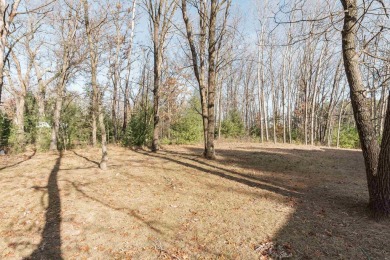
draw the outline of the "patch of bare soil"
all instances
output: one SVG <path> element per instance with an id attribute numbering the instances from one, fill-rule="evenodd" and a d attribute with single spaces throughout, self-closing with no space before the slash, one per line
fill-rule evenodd
<path id="1" fill-rule="evenodd" d="M 240 143 L 218 143 L 217 161 L 209 161 L 201 158 L 201 146 L 168 146 L 157 153 L 141 150 L 131 150 L 119 147 L 109 147 L 109 170 L 100 172 L 98 165 L 100 150 L 91 148 L 57 153 L 36 154 L 32 151 L 21 156 L 0 156 L 0 259 L 270 259 L 287 258 L 310 259 L 385 259 L 390 257 L 390 226 L 388 221 L 376 222 L 370 218 L 366 210 L 367 193 L 362 153 L 356 150 L 342 150 L 305 146 Z"/>

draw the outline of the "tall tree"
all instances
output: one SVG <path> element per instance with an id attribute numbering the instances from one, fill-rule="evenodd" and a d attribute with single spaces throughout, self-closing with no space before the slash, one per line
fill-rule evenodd
<path id="1" fill-rule="evenodd" d="M 76 7 L 68 6 L 66 13 L 63 15 L 59 10 L 57 14 L 56 21 L 59 25 L 57 30 L 60 35 L 59 40 L 59 47 L 58 52 L 56 73 L 57 75 L 55 88 L 56 92 L 55 102 L 53 116 L 53 122 L 51 134 L 50 150 L 58 150 L 58 144 L 60 124 L 61 113 L 65 88 L 74 67 L 78 63 L 77 41 L 77 33 L 79 29 L 79 24 L 78 20 L 80 17 Z"/>
<path id="2" fill-rule="evenodd" d="M 93 132 L 96 138 L 96 119 L 99 119 L 99 124 L 101 137 L 101 141 L 102 157 L 99 165 L 102 170 L 106 170 L 108 158 L 107 143 L 106 131 L 104 121 L 104 113 L 102 105 L 103 101 L 103 94 L 100 89 L 98 85 L 97 79 L 98 59 L 98 52 L 96 44 L 96 37 L 94 37 L 94 29 L 96 30 L 105 20 L 105 18 L 98 22 L 96 26 L 92 26 L 89 16 L 89 5 L 88 0 L 83 0 L 84 14 L 84 23 L 87 37 L 91 72 L 92 98 L 92 114 L 94 119 L 93 124 Z"/>
<path id="3" fill-rule="evenodd" d="M 0 24 L 0 103 L 1 105 L 1 100 L 3 87 L 4 83 L 4 68 L 7 57 L 6 51 L 6 47 L 8 43 L 8 39 L 10 32 L 10 27 L 17 13 L 18 8 L 20 4 L 21 0 L 17 0 L 13 1 L 9 9 L 10 4 L 5 0 L 0 0 L 0 17 L 1 15 Z"/>
<path id="4" fill-rule="evenodd" d="M 209 9 L 206 4 L 207 0 L 201 0 L 197 1 L 197 5 L 199 17 L 199 26 L 198 49 L 196 46 L 192 23 L 188 16 L 186 0 L 182 0 L 182 14 L 186 29 L 186 35 L 189 45 L 194 73 L 198 84 L 201 102 L 204 133 L 204 143 L 205 145 L 204 156 L 209 159 L 215 159 L 215 149 L 214 145 L 215 127 L 215 99 L 217 72 L 217 52 L 226 30 L 227 23 L 231 2 L 230 0 L 209 0 Z M 218 24 L 218 16 L 221 12 L 223 15 L 221 24 Z M 207 85 L 205 79 L 206 75 L 206 67 L 207 65 Z M 207 64 L 206 61 L 206 44 L 207 46 Z"/>
<path id="5" fill-rule="evenodd" d="M 159 150 L 159 144 L 160 120 L 159 109 L 160 93 L 163 58 L 167 35 L 171 25 L 173 16 L 177 7 L 176 0 L 144 0 L 144 5 L 149 15 L 150 27 L 153 45 L 154 74 L 153 93 L 153 110 L 154 116 L 152 148 L 153 152 Z"/>
<path id="6" fill-rule="evenodd" d="M 357 128 L 359 135 L 365 163 L 369 195 L 369 205 L 374 214 L 378 216 L 390 216 L 390 113 L 389 104 L 387 111 L 381 146 L 379 146 L 375 133 L 375 129 L 371 121 L 370 108 L 369 101 L 365 94 L 365 90 L 360 69 L 359 58 L 356 41 L 360 18 L 357 0 L 341 0 L 344 10 L 344 24 L 342 32 L 342 46 L 345 71 L 348 81 L 350 89 L 350 96 Z"/>

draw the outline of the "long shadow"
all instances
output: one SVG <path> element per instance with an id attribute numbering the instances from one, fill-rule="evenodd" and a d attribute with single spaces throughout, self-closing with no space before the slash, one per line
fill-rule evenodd
<path id="1" fill-rule="evenodd" d="M 67 181 L 73 186 L 73 187 L 76 191 L 83 195 L 84 197 L 97 203 L 113 210 L 121 212 L 125 212 L 128 215 L 135 218 L 139 221 L 141 222 L 149 228 L 157 233 L 161 234 L 163 232 L 160 230 L 152 225 L 156 222 L 154 221 L 145 221 L 143 217 L 138 214 L 135 210 L 122 207 L 116 207 L 113 205 L 105 202 L 88 194 L 84 191 L 74 182 Z"/>
<path id="2" fill-rule="evenodd" d="M 37 248 L 33 251 L 31 255 L 25 258 L 25 260 L 58 259 L 62 259 L 61 244 L 61 202 L 58 184 L 58 173 L 60 169 L 61 160 L 63 155 L 61 151 L 60 155 L 57 159 L 48 179 L 47 187 L 33 187 L 36 189 L 47 189 L 48 195 L 48 207 L 46 208 L 45 221 L 45 225 L 43 230 L 41 234 L 41 240 Z"/>
<path id="3" fill-rule="evenodd" d="M 22 163 L 27 161 L 31 159 L 35 156 L 36 152 L 36 150 L 34 150 L 32 155 L 29 156 L 25 159 L 21 161 L 11 165 L 5 166 L 1 168 L 0 167 L 0 171 L 5 169 L 9 168 L 22 164 Z"/>
<path id="4" fill-rule="evenodd" d="M 216 162 L 207 161 L 201 157 L 201 149 L 189 147 L 184 151 L 174 151 L 166 150 L 156 153 L 140 150 L 135 151 L 141 154 L 161 159 L 250 186 L 267 190 L 290 198 L 282 202 L 284 206 L 294 208 L 294 213 L 290 215 L 288 220 L 271 239 L 277 244 L 291 248 L 294 258 L 301 259 L 385 259 L 390 253 L 387 243 L 390 239 L 390 222 L 378 223 L 371 219 L 366 209 L 367 201 L 367 191 L 363 159 L 360 151 L 325 148 L 311 150 L 306 148 L 299 149 L 258 147 L 241 147 L 237 149 L 218 149 L 220 157 Z M 231 169 L 228 165 L 236 167 L 241 170 Z M 257 241 L 260 245 L 265 241 Z M 251 174 L 253 169 L 256 174 Z M 295 188 L 293 184 L 299 184 Z"/>
<path id="5" fill-rule="evenodd" d="M 153 153 L 138 149 L 133 151 L 141 154 L 173 162 L 177 164 L 203 172 L 227 179 L 233 181 L 246 185 L 250 187 L 255 187 L 261 189 L 270 191 L 287 197 L 293 196 L 297 196 L 300 194 L 294 191 L 291 191 L 282 187 L 273 186 L 266 183 L 262 183 L 258 182 L 248 179 L 246 175 L 241 174 L 234 171 L 214 167 L 214 169 L 207 168 L 197 165 L 177 160 L 159 153 Z"/>
<path id="6" fill-rule="evenodd" d="M 275 181 L 270 178 L 262 176 L 254 176 L 247 174 L 242 173 L 225 168 L 210 163 L 205 161 L 204 159 L 197 156 L 186 154 L 179 153 L 174 151 L 164 150 L 165 153 L 179 157 L 183 159 L 189 160 L 202 165 L 208 167 L 214 168 L 220 172 L 225 172 L 242 177 L 246 179 L 250 179 L 254 181 L 257 181 L 264 182 L 273 186 L 280 187 L 281 183 Z M 287 189 L 292 193 L 300 193 L 300 191 L 297 191 L 296 188 L 290 187 L 285 183 L 283 185 L 283 189 Z M 218 160 L 219 162 L 223 162 L 227 164 L 231 163 L 231 159 L 229 160 Z M 257 151 L 257 155 L 261 155 L 261 153 Z M 240 167 L 244 167 L 248 165 L 244 165 L 240 165 Z M 262 168 L 262 170 L 266 170 L 264 169 Z"/>
<path id="7" fill-rule="evenodd" d="M 88 161 L 97 165 L 98 167 L 99 165 L 100 164 L 96 161 L 89 159 L 89 158 L 77 153 L 78 152 L 72 151 L 75 155 Z"/>

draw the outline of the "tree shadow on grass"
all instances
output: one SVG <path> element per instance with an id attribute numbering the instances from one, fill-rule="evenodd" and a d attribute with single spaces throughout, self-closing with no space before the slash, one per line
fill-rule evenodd
<path id="1" fill-rule="evenodd" d="M 58 173 L 60 169 L 61 160 L 63 155 L 62 152 L 57 159 L 55 164 L 49 176 L 48 182 L 46 187 L 39 187 L 35 186 L 34 189 L 38 190 L 43 189 L 47 189 L 48 195 L 48 207 L 46 208 L 45 221 L 45 225 L 43 230 L 41 234 L 41 241 L 35 250 L 31 254 L 31 255 L 23 259 L 29 260 L 54 259 L 62 259 L 61 244 L 61 202 L 58 184 Z"/>
<path id="2" fill-rule="evenodd" d="M 0 171 L 5 169 L 9 168 L 22 164 L 22 163 L 27 161 L 33 158 L 36 154 L 36 150 L 34 150 L 32 154 L 33 155 L 30 155 L 25 159 L 21 161 L 14 164 L 5 166 L 0 168 Z"/>
<path id="3" fill-rule="evenodd" d="M 99 166 L 100 164 L 96 161 L 89 159 L 89 158 L 77 153 L 78 152 L 72 151 L 75 155 L 88 161 L 95 164 L 95 165 Z"/>
<path id="4" fill-rule="evenodd" d="M 200 171 L 253 187 L 269 191 L 287 198 L 280 201 L 286 206 L 294 207 L 294 213 L 290 216 L 288 221 L 271 239 L 277 243 L 291 248 L 295 258 L 304 259 L 333 259 L 337 258 L 352 259 L 382 259 L 390 253 L 385 241 L 390 241 L 390 226 L 387 221 L 383 223 L 378 223 L 371 219 L 367 211 L 367 191 L 363 159 L 360 151 L 325 148 L 301 149 L 257 147 L 242 147 L 230 149 L 218 149 L 218 161 L 209 161 L 201 157 L 202 148 L 187 147 L 183 150 L 165 150 L 155 153 L 142 150 L 135 151 L 148 156 L 158 158 Z"/>
<path id="5" fill-rule="evenodd" d="M 171 156 L 165 154 L 159 153 L 148 152 L 148 151 L 137 149 L 136 152 L 148 156 L 166 160 L 180 165 L 185 167 L 190 168 L 217 176 L 246 185 L 250 187 L 254 187 L 272 192 L 288 197 L 294 195 L 294 194 L 298 196 L 300 193 L 289 189 L 282 186 L 278 186 L 270 184 L 263 182 L 259 179 L 254 179 L 250 176 L 234 171 L 218 167 L 212 166 L 202 162 L 196 160 L 183 157 L 181 157 L 185 159 L 194 161 L 198 163 L 198 164 L 191 163 L 176 159 Z"/>
<path id="6" fill-rule="evenodd" d="M 154 225 L 159 223 L 156 222 L 158 221 L 148 221 L 144 220 L 144 218 L 135 211 L 137 210 L 130 209 L 123 207 L 117 207 L 93 196 L 88 194 L 82 189 L 78 183 L 74 182 L 68 181 L 73 187 L 76 191 L 86 198 L 99 204 L 110 209 L 120 212 L 122 212 L 136 219 L 142 223 L 149 228 L 157 233 L 162 234 L 161 230 Z"/>

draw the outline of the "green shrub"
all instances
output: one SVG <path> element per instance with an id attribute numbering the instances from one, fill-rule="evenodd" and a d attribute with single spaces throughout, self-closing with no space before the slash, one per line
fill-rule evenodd
<path id="1" fill-rule="evenodd" d="M 25 142 L 29 144 L 31 144 L 35 143 L 37 136 L 37 127 L 36 127 L 38 123 L 38 106 L 36 98 L 31 92 L 28 92 L 26 96 L 25 104 L 24 119 L 24 126 Z"/>
<path id="2" fill-rule="evenodd" d="M 37 129 L 37 133 L 36 146 L 38 151 L 48 151 L 50 146 L 51 138 L 51 128 L 42 128 L 44 127 Z"/>
<path id="3" fill-rule="evenodd" d="M 0 112 L 0 149 L 5 149 L 9 144 L 9 139 L 10 137 L 12 124 L 11 123 L 12 121 L 4 114 Z"/>
<path id="4" fill-rule="evenodd" d="M 352 127 L 342 126 L 340 132 L 340 144 L 339 142 L 340 147 L 345 148 L 360 148 L 360 142 L 357 130 L 355 127 Z M 334 131 L 335 144 L 337 141 L 337 131 Z"/>
<path id="5" fill-rule="evenodd" d="M 8 142 L 9 142 L 9 150 L 10 152 L 15 154 L 19 153 L 24 152 L 27 144 L 27 134 L 24 132 L 18 133 L 18 131 L 14 125 L 12 125 Z"/>
<path id="6" fill-rule="evenodd" d="M 84 119 L 88 117 L 88 112 L 83 110 L 81 106 L 76 101 L 75 102 L 70 94 L 65 100 L 69 102 L 64 102 L 64 105 L 61 114 L 59 133 L 58 140 L 58 148 L 62 150 L 72 148 L 77 144 L 82 143 L 88 143 L 90 139 L 91 129 L 89 122 Z M 49 144 L 50 142 L 50 135 L 49 137 Z"/>
<path id="7" fill-rule="evenodd" d="M 249 130 L 250 136 L 254 138 L 262 136 L 261 135 L 261 127 L 260 129 L 259 125 L 253 125 Z"/>
<path id="8" fill-rule="evenodd" d="M 150 108 L 138 110 L 135 114 L 132 115 L 127 127 L 125 135 L 123 139 L 123 145 L 128 146 L 140 146 L 149 144 L 151 142 L 152 138 L 153 127 L 152 122 L 153 111 L 151 107 Z"/>
<path id="9" fill-rule="evenodd" d="M 245 129 L 243 121 L 238 111 L 236 110 L 231 110 L 228 115 L 226 119 L 222 121 L 221 128 L 221 132 L 224 137 L 233 137 L 235 138 L 243 136 L 245 133 Z"/>
<path id="10" fill-rule="evenodd" d="M 186 144 L 195 143 L 199 142 L 202 138 L 203 128 L 202 117 L 192 108 L 188 108 L 185 112 L 171 127 L 171 137 L 173 142 L 177 144 Z"/>

